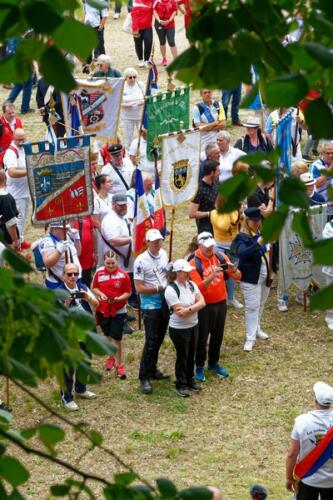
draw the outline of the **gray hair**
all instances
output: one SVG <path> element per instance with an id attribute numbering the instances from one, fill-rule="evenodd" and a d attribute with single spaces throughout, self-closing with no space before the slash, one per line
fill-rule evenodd
<path id="1" fill-rule="evenodd" d="M 229 144 L 231 140 L 231 136 L 229 132 L 225 131 L 220 131 L 217 135 L 217 139 L 225 139 Z"/>
<path id="2" fill-rule="evenodd" d="M 218 146 L 216 142 L 211 142 L 207 144 L 205 148 L 205 153 L 207 158 L 208 158 L 211 152 L 216 148 L 218 148 Z"/>
<path id="3" fill-rule="evenodd" d="M 136 69 L 132 67 L 129 67 L 124 70 L 124 77 L 127 78 L 129 76 L 134 76 L 138 77 L 138 73 Z"/>
<path id="4" fill-rule="evenodd" d="M 326 150 L 326 147 L 333 147 L 333 141 L 331 140 L 324 140 L 321 144 L 320 151 L 321 149 L 321 153 L 325 148 Z"/>

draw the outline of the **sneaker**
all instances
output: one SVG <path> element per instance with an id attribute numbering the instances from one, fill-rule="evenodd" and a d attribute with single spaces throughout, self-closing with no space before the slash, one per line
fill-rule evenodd
<path id="1" fill-rule="evenodd" d="M 91 391 L 87 390 L 85 392 L 81 393 L 76 392 L 76 395 L 81 398 L 84 399 L 93 399 L 97 397 L 96 394 Z"/>
<path id="2" fill-rule="evenodd" d="M 124 324 L 123 329 L 123 333 L 126 334 L 130 335 L 131 334 L 134 332 L 134 329 L 130 326 L 128 322 L 126 321 Z"/>
<path id="3" fill-rule="evenodd" d="M 204 382 L 205 380 L 205 374 L 204 367 L 197 367 L 196 370 L 195 376 L 195 380 L 199 382 Z"/>
<path id="4" fill-rule="evenodd" d="M 193 380 L 193 381 L 190 382 L 188 386 L 191 391 L 198 392 L 202 390 L 202 387 Z"/>
<path id="5" fill-rule="evenodd" d="M 262 340 L 267 340 L 269 337 L 266 333 L 261 330 L 257 331 L 256 337 Z"/>
<path id="6" fill-rule="evenodd" d="M 113 19 L 115 20 L 119 19 L 120 15 L 120 13 L 114 13 Z"/>
<path id="7" fill-rule="evenodd" d="M 149 380 L 147 379 L 140 381 L 140 388 L 143 393 L 147 395 L 152 393 L 152 387 Z"/>
<path id="8" fill-rule="evenodd" d="M 184 397 L 189 397 L 190 395 L 189 390 L 186 388 L 177 388 L 177 392 L 179 396 Z"/>
<path id="9" fill-rule="evenodd" d="M 278 302 L 278 310 L 281 312 L 287 312 L 288 310 L 287 302 L 284 300 L 283 299 L 279 299 Z"/>
<path id="10" fill-rule="evenodd" d="M 242 349 L 246 352 L 251 352 L 253 348 L 253 342 L 249 341 L 246 341 L 244 345 L 244 349 Z"/>
<path id="11" fill-rule="evenodd" d="M 144 61 L 143 60 L 139 60 L 138 62 L 138 66 L 140 67 L 144 67 Z"/>
<path id="12" fill-rule="evenodd" d="M 224 368 L 222 367 L 218 364 L 216 364 L 216 365 L 212 367 L 208 367 L 209 370 L 214 372 L 217 376 L 222 378 L 226 378 L 229 376 L 229 372 Z"/>
<path id="13" fill-rule="evenodd" d="M 162 63 L 162 66 L 166 67 L 168 63 L 167 64 L 167 59 L 164 57 L 162 60 L 161 65 Z"/>
<path id="14" fill-rule="evenodd" d="M 66 401 L 62 399 L 61 402 L 63 407 L 69 411 L 75 411 L 79 410 L 79 407 L 74 400 L 70 401 L 71 402 L 66 402 Z"/>
<path id="15" fill-rule="evenodd" d="M 121 364 L 120 364 L 116 366 L 116 371 L 118 378 L 122 379 L 126 379 L 127 377 L 126 371 L 123 365 Z"/>
<path id="16" fill-rule="evenodd" d="M 114 368 L 115 364 L 115 360 L 114 356 L 110 356 L 106 362 L 105 364 L 105 368 L 107 371 L 111 371 Z"/>
<path id="17" fill-rule="evenodd" d="M 240 309 L 244 307 L 243 304 L 242 304 L 234 297 L 233 299 L 229 300 L 227 300 L 227 305 L 233 307 L 237 309 Z"/>
<path id="18" fill-rule="evenodd" d="M 22 241 L 21 244 L 21 249 L 29 249 L 31 247 L 32 243 L 24 241 Z"/>
<path id="19" fill-rule="evenodd" d="M 170 375 L 164 372 L 162 372 L 159 370 L 157 370 L 157 371 L 153 377 L 151 377 L 155 380 L 166 380 L 170 378 Z"/>
<path id="20" fill-rule="evenodd" d="M 144 66 L 147 68 L 151 67 L 150 66 L 149 61 L 144 61 Z"/>
<path id="21" fill-rule="evenodd" d="M 327 326 L 330 331 L 333 331 L 333 323 L 327 323 Z"/>

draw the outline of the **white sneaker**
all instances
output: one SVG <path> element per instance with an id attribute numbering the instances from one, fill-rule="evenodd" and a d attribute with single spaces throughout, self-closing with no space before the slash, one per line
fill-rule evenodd
<path id="1" fill-rule="evenodd" d="M 79 410 L 79 407 L 74 400 L 69 402 L 64 402 L 66 401 L 62 400 L 62 406 L 69 411 L 75 411 Z"/>
<path id="2" fill-rule="evenodd" d="M 237 309 L 240 309 L 244 307 L 243 304 L 241 304 L 235 297 L 231 300 L 227 300 L 227 305 L 233 307 Z"/>
<path id="3" fill-rule="evenodd" d="M 119 19 L 120 15 L 120 13 L 114 13 L 113 19 L 115 20 Z"/>
<path id="4" fill-rule="evenodd" d="M 288 310 L 287 302 L 284 300 L 283 299 L 279 299 L 278 302 L 278 310 L 281 312 L 287 312 Z"/>
<path id="5" fill-rule="evenodd" d="M 333 323 L 327 323 L 327 326 L 329 330 L 333 331 Z"/>
<path id="6" fill-rule="evenodd" d="M 149 61 L 144 61 L 144 66 L 147 68 L 151 67 L 150 66 Z"/>
<path id="7" fill-rule="evenodd" d="M 140 67 L 144 67 L 144 61 L 143 60 L 139 60 L 138 62 L 138 66 Z"/>
<path id="8" fill-rule="evenodd" d="M 260 329 L 257 333 L 256 337 L 263 340 L 267 340 L 269 337 L 266 333 L 261 330 Z"/>
<path id="9" fill-rule="evenodd" d="M 96 394 L 91 391 L 87 390 L 85 392 L 81 393 L 76 393 L 77 396 L 84 399 L 93 399 L 97 397 Z"/>
<path id="10" fill-rule="evenodd" d="M 246 352 L 251 352 L 253 348 L 253 342 L 249 341 L 246 341 L 244 345 L 244 349 L 242 349 Z"/>

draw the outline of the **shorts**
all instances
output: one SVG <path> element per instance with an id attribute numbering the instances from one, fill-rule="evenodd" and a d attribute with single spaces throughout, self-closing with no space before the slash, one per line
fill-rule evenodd
<path id="1" fill-rule="evenodd" d="M 97 316 L 98 322 L 103 332 L 106 337 L 110 337 L 115 340 L 120 341 L 122 340 L 123 332 L 123 328 L 126 320 L 127 314 L 123 313 L 119 314 L 114 317 L 105 317 L 99 312 L 97 312 Z"/>
<path id="2" fill-rule="evenodd" d="M 155 20 L 155 29 L 159 39 L 160 45 L 165 45 L 167 39 L 169 47 L 174 47 L 175 45 L 175 27 L 170 28 L 166 29 L 159 23 Z"/>

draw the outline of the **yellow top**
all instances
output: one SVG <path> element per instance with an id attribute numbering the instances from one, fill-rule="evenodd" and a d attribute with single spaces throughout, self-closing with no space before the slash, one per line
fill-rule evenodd
<path id="1" fill-rule="evenodd" d="M 235 238 L 239 231 L 239 214 L 238 209 L 230 213 L 219 213 L 216 209 L 211 212 L 210 219 L 213 227 L 214 235 L 214 239 L 218 242 L 231 242 Z"/>

